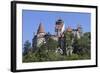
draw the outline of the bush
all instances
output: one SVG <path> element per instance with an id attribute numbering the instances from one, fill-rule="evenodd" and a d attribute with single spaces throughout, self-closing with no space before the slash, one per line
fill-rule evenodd
<path id="1" fill-rule="evenodd" d="M 72 56 L 66 56 L 66 60 L 79 60 L 80 59 L 79 55 L 75 54 L 70 55 Z"/>

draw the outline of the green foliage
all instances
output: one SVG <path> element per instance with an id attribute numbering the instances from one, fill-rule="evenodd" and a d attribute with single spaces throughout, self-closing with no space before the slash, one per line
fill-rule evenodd
<path id="1" fill-rule="evenodd" d="M 29 53 L 24 56 L 23 57 L 23 62 L 38 62 L 39 60 L 37 56 L 36 55 L 35 57 L 36 53 Z"/>
<path id="2" fill-rule="evenodd" d="M 24 56 L 23 57 L 23 62 L 27 62 L 25 63 L 30 62 L 38 62 L 51 61 L 58 61 L 71 60 L 82 60 L 89 59 L 91 58 L 87 55 L 86 54 L 84 55 L 73 54 L 69 56 L 65 55 L 57 54 L 59 53 L 50 52 L 47 54 L 45 54 L 47 56 L 43 56 L 43 53 L 42 55 L 41 53 L 42 56 L 39 55 L 41 54 L 35 53 L 31 53 Z"/>
<path id="3" fill-rule="evenodd" d="M 23 55 L 23 62 L 27 62 L 25 63 L 32 62 L 36 62 L 51 61 L 56 61 L 71 60 L 81 60 L 90 59 L 91 57 L 91 48 L 90 50 L 91 46 L 90 48 L 91 40 L 90 32 L 86 32 L 85 34 L 84 32 L 83 38 L 82 36 L 79 40 L 77 37 L 74 37 L 74 43 L 72 43 L 73 35 L 72 33 L 64 33 L 65 37 L 64 36 L 65 42 L 65 44 L 68 44 L 65 46 L 72 46 L 73 44 L 74 48 L 75 53 L 74 51 L 73 54 L 69 56 L 65 55 L 62 55 L 58 53 L 55 53 L 55 51 L 58 45 L 58 42 L 49 37 L 46 39 L 46 43 L 42 44 L 40 47 L 39 46 L 35 52 L 28 52 L 27 54 Z M 23 47 L 28 49 L 30 47 L 30 43 L 28 42 L 27 42 L 23 45 L 25 46 Z"/>
<path id="4" fill-rule="evenodd" d="M 64 38 L 66 42 L 66 46 L 71 46 L 72 44 L 73 35 L 72 32 L 65 32 L 64 34 Z"/>
<path id="5" fill-rule="evenodd" d="M 48 50 L 55 50 L 57 48 L 58 44 L 59 43 L 51 38 L 47 38 L 47 40 L 46 45 Z"/>
<path id="6" fill-rule="evenodd" d="M 23 47 L 24 53 L 23 52 L 24 55 L 28 53 L 29 48 L 31 47 L 31 43 L 27 40 L 26 42 L 25 40 L 24 49 Z"/>
<path id="7" fill-rule="evenodd" d="M 72 33 L 73 32 L 64 32 L 64 45 L 63 50 L 64 48 L 63 53 L 65 56 L 66 54 L 66 47 L 69 49 L 73 49 L 71 48 L 72 46 L 73 41 L 72 43 L 72 41 L 74 37 Z"/>
<path id="8" fill-rule="evenodd" d="M 91 53 L 91 49 L 90 45 L 91 41 L 90 43 L 91 39 L 90 36 L 90 32 L 88 32 L 84 33 L 84 35 L 79 39 L 75 38 L 77 39 L 74 39 L 74 45 L 73 43 L 74 47 L 74 53 L 80 55 L 80 59 L 86 59 L 84 58 L 89 59 L 91 56 L 90 57 Z"/>
<path id="9" fill-rule="evenodd" d="M 69 60 L 76 60 L 80 59 L 78 54 L 73 54 L 69 56 L 68 55 L 66 59 Z"/>

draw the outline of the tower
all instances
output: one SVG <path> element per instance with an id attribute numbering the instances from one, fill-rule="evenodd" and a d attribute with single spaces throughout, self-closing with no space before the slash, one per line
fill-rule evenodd
<path id="1" fill-rule="evenodd" d="M 40 47 L 44 42 L 45 44 L 45 36 L 44 38 L 45 34 L 44 27 L 42 23 L 40 23 L 38 28 L 37 33 L 34 37 L 33 40 L 33 48 L 36 47 Z"/>
<path id="2" fill-rule="evenodd" d="M 77 29 L 77 37 L 79 38 L 84 35 L 83 34 L 82 26 L 78 24 Z"/>
<path id="3" fill-rule="evenodd" d="M 44 27 L 42 23 L 40 23 L 37 31 L 37 37 L 43 37 L 45 34 Z"/>
<path id="4" fill-rule="evenodd" d="M 57 36 L 60 37 L 61 33 L 62 34 L 64 30 L 64 21 L 60 19 L 59 18 L 56 22 L 55 27 L 55 31 Z"/>
<path id="5" fill-rule="evenodd" d="M 42 23 L 40 23 L 37 31 L 37 47 L 40 47 L 44 42 L 45 44 L 45 36 L 44 38 L 45 34 L 44 27 Z"/>

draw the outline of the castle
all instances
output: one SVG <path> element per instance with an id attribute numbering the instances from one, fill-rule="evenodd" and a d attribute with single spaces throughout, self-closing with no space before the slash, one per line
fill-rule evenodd
<path id="1" fill-rule="evenodd" d="M 64 21 L 62 19 L 58 19 L 55 23 L 55 33 L 57 33 L 53 35 L 49 35 L 49 33 L 46 33 L 44 29 L 44 27 L 42 23 L 40 23 L 37 31 L 37 34 L 33 37 L 32 42 L 32 46 L 33 48 L 38 47 L 42 44 L 45 43 L 46 43 L 46 37 L 45 39 L 46 35 L 47 35 L 54 40 L 60 42 L 59 48 L 58 46 L 57 49 L 55 52 L 60 52 L 61 54 L 65 53 L 63 51 L 63 47 L 61 46 L 64 42 L 63 43 L 64 38 L 63 40 L 64 34 L 64 32 L 68 32 L 73 34 L 73 36 L 78 38 L 79 40 L 80 38 L 83 34 L 82 28 L 79 24 L 76 29 L 72 29 L 69 25 L 65 30 Z M 74 48 L 70 46 L 71 49 L 68 49 L 68 47 L 66 47 L 66 51 L 67 55 L 72 54 L 73 49 Z M 72 41 L 73 43 L 73 38 Z"/>

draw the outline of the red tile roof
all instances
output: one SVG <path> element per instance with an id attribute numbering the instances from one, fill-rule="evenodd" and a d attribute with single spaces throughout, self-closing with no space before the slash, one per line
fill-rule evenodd
<path id="1" fill-rule="evenodd" d="M 42 23 L 40 23 L 39 26 L 37 33 L 37 34 L 41 33 L 45 33 L 44 29 L 44 25 L 43 27 Z"/>
<path id="2" fill-rule="evenodd" d="M 71 32 L 72 30 L 72 29 L 69 25 L 66 30 L 67 32 Z"/>

